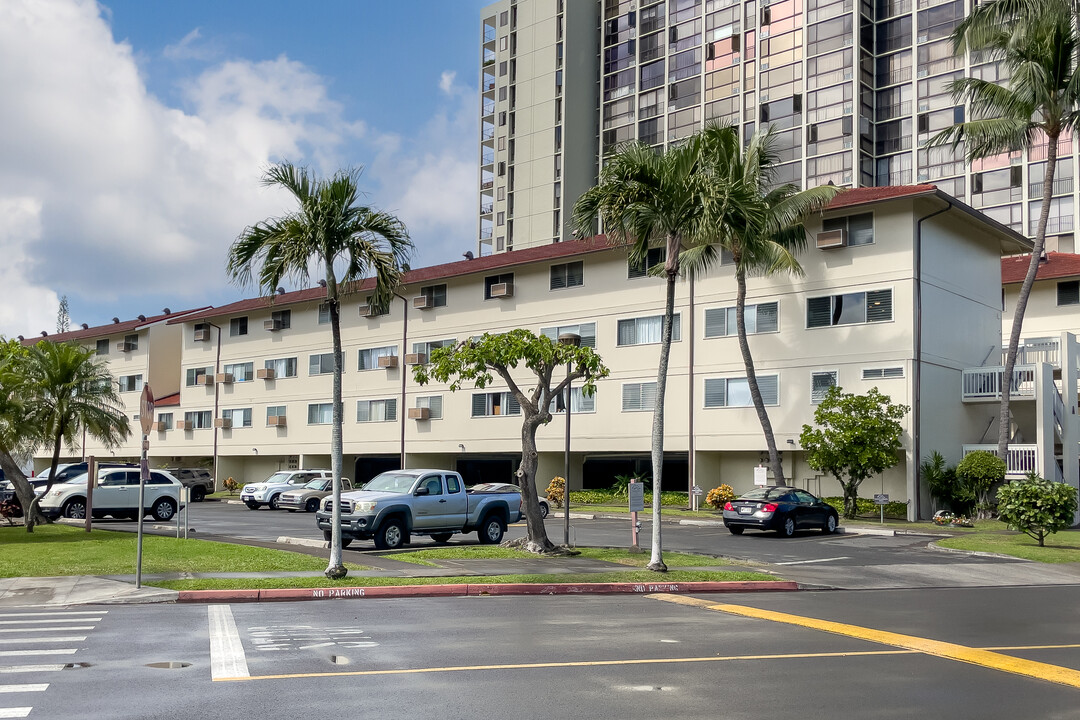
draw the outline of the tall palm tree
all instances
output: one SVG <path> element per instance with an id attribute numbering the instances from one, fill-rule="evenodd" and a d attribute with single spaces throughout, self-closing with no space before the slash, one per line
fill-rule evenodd
<path id="1" fill-rule="evenodd" d="M 1046 149 L 1042 204 L 1027 272 L 1017 298 L 1001 386 L 998 456 L 1005 459 L 1009 438 L 1011 381 L 1025 312 L 1044 246 L 1057 163 L 1059 139 L 1073 135 L 1080 117 L 1080 36 L 1078 32 L 1080 6 L 1069 0 L 993 0 L 976 6 L 952 34 L 955 51 L 962 56 L 967 50 L 999 63 L 1009 77 L 1003 82 L 992 82 L 973 77 L 960 78 L 951 84 L 955 100 L 967 102 L 973 119 L 942 130 L 931 141 L 931 146 L 949 144 L 955 149 L 963 141 L 968 161 L 1017 150 Z"/>
<path id="2" fill-rule="evenodd" d="M 764 276 L 782 273 L 802 275 L 803 271 L 795 255 L 806 248 L 805 221 L 810 214 L 821 209 L 839 192 L 839 188 L 824 186 L 801 191 L 795 184 L 776 185 L 774 167 L 778 161 L 772 131 L 755 133 L 744 149 L 736 128 L 710 123 L 702 131 L 704 160 L 713 191 L 721 201 L 714 209 L 719 213 L 713 225 L 717 233 L 716 242 L 732 256 L 737 284 L 736 313 L 737 335 L 751 397 L 766 440 L 771 468 L 776 484 L 785 485 L 786 481 L 772 426 L 761 394 L 747 337 L 745 320 L 746 280 L 748 274 Z M 702 255 L 702 264 L 710 265 L 716 254 L 705 252 L 706 245 L 689 252 Z M 737 212 L 732 212 L 732 201 L 735 197 L 741 201 Z"/>
<path id="3" fill-rule="evenodd" d="M 24 374 L 16 368 L 28 350 L 15 341 L 0 342 L 0 467 L 13 487 L 26 520 L 27 532 L 33 532 L 34 525 L 46 522 L 46 518 L 33 505 L 35 493 L 23 474 L 15 457 L 29 455 L 32 450 L 40 445 L 42 438 L 38 424 L 30 420 L 29 411 L 32 403 L 28 406 L 24 384 Z"/>
<path id="4" fill-rule="evenodd" d="M 340 521 L 340 499 L 343 456 L 342 357 L 340 326 L 340 297 L 363 278 L 374 276 L 375 286 L 371 301 L 375 307 L 388 305 L 413 248 L 405 225 L 395 216 L 363 204 L 358 186 L 362 169 L 340 171 L 329 178 L 318 179 L 306 169 L 286 163 L 272 166 L 263 177 L 264 186 L 285 188 L 298 205 L 297 209 L 280 217 L 267 219 L 245 229 L 230 247 L 226 270 L 235 283 L 255 285 L 271 298 L 284 278 L 306 282 L 311 265 L 321 268 L 324 275 L 331 327 L 334 359 L 331 464 L 333 479 L 333 509 L 330 559 L 325 575 L 331 578 L 343 578 L 347 572 L 342 561 Z"/>
<path id="5" fill-rule="evenodd" d="M 50 473 L 45 492 L 51 489 L 57 470 L 62 445 L 75 446 L 81 429 L 106 447 L 115 447 L 130 435 L 130 424 L 116 385 L 106 363 L 96 358 L 96 352 L 72 342 L 60 343 L 41 341 L 27 351 L 15 369 L 22 374 L 22 390 L 26 395 L 30 421 L 37 424 L 42 442 L 53 445 Z M 32 529 L 37 502 L 36 497 L 29 512 L 25 514 L 28 529 Z"/>
<path id="6" fill-rule="evenodd" d="M 652 274 L 661 274 L 667 282 L 651 439 L 653 515 L 650 570 L 664 572 L 667 568 L 662 559 L 661 530 L 661 503 L 665 393 L 672 336 L 676 282 L 684 267 L 683 254 L 686 249 L 697 246 L 709 233 L 705 203 L 706 182 L 701 172 L 701 135 L 693 135 L 682 144 L 658 154 L 643 142 L 624 145 L 606 158 L 597 185 L 585 192 L 574 205 L 573 216 L 574 231 L 580 236 L 592 235 L 598 219 L 610 240 L 627 245 L 630 262 L 640 265 L 646 264 L 649 249 L 658 245 L 667 251 L 663 266 L 651 269 Z"/>

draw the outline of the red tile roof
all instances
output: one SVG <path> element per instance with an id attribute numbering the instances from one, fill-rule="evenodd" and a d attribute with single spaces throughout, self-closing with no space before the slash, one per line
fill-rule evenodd
<path id="1" fill-rule="evenodd" d="M 1036 276 L 1036 280 L 1080 276 L 1080 254 L 1049 252 L 1045 261 L 1040 262 Z M 1002 272 L 1002 284 L 1008 284 L 1021 283 L 1025 277 L 1030 261 L 1030 254 L 1003 257 L 1001 262 Z"/>
<path id="2" fill-rule="evenodd" d="M 155 398 L 154 403 L 156 408 L 169 407 L 177 407 L 181 405 L 180 400 L 181 394 L 179 392 L 159 398 Z"/>
<path id="3" fill-rule="evenodd" d="M 824 210 L 828 211 L 854 206 L 890 200 L 937 194 L 938 190 L 936 186 L 931 184 L 923 185 L 874 187 L 857 188 L 841 191 Z"/>
<path id="4" fill-rule="evenodd" d="M 209 305 L 194 309 L 167 313 L 148 317 L 144 316 L 130 320 L 122 321 L 115 319 L 113 323 L 106 325 L 82 328 L 61 333 L 42 335 L 21 340 L 23 345 L 32 345 L 44 339 L 54 342 L 63 342 L 71 340 L 83 340 L 108 336 L 132 331 L 150 325 L 168 318 L 180 320 L 187 315 L 208 309 Z"/>

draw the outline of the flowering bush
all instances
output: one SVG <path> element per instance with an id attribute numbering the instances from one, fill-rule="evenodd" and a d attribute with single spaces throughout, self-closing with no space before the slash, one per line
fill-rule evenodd
<path id="1" fill-rule="evenodd" d="M 224 480 L 223 485 L 226 490 L 231 494 L 235 494 L 239 487 L 239 484 L 230 476 Z"/>
<path id="2" fill-rule="evenodd" d="M 958 516 L 946 511 L 939 511 L 931 518 L 934 524 L 940 526 L 962 527 L 973 528 L 973 523 L 969 519 L 962 515 Z"/>
<path id="3" fill-rule="evenodd" d="M 722 484 L 718 487 L 714 488 L 708 492 L 705 501 L 708 505 L 716 509 L 722 508 L 724 504 L 736 498 L 736 495 L 732 487 L 726 484 Z"/>
<path id="4" fill-rule="evenodd" d="M 565 490 L 565 479 L 560 476 L 557 476 L 552 479 L 545 492 L 548 500 L 557 508 L 561 509 Z"/>
<path id="5" fill-rule="evenodd" d="M 14 500 L 6 500 L 0 503 L 0 517 L 4 518 L 10 525 L 14 525 L 14 519 L 22 516 L 22 510 L 20 504 Z"/>

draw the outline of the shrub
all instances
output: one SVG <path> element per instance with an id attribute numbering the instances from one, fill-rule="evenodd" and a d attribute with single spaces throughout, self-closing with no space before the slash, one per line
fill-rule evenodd
<path id="1" fill-rule="evenodd" d="M 15 499 L 0 502 L 0 516 L 7 521 L 9 525 L 14 525 L 15 519 L 22 516 L 22 510 L 21 506 Z"/>
<path id="2" fill-rule="evenodd" d="M 1014 481 L 1002 486 L 997 492 L 999 517 L 1012 529 L 1023 532 L 1036 540 L 1041 548 L 1047 536 L 1072 525 L 1077 508 L 1077 490 L 1066 483 L 1050 482 L 1032 473 L 1024 481 Z"/>
<path id="3" fill-rule="evenodd" d="M 971 491 L 963 484 L 957 475 L 955 467 L 948 467 L 943 456 L 939 452 L 933 451 L 929 459 L 923 461 L 920 467 L 920 473 L 932 498 L 936 503 L 939 509 L 943 509 L 952 514 L 965 514 L 971 511 L 975 498 Z"/>
<path id="4" fill-rule="evenodd" d="M 856 498 L 856 505 L 857 515 L 878 517 L 881 513 L 878 505 L 868 498 Z M 907 518 L 907 503 L 893 501 L 885 505 L 885 517 L 902 520 Z M 838 513 L 843 513 L 844 501 L 843 497 L 836 496 L 822 498 L 823 501 L 837 509 Z"/>
<path id="5" fill-rule="evenodd" d="M 565 479 L 560 476 L 556 476 L 551 481 L 545 491 L 547 499 L 557 508 L 561 508 L 563 503 L 565 488 Z"/>
<path id="6" fill-rule="evenodd" d="M 1006 470 L 1006 463 L 994 454 L 987 451 L 975 451 L 965 456 L 957 466 L 956 473 L 966 490 L 972 493 L 975 499 L 976 519 L 988 519 L 991 515 L 992 506 L 990 501 L 992 488 L 1004 481 Z"/>
<path id="7" fill-rule="evenodd" d="M 651 490 L 651 480 L 647 475 L 640 473 L 634 473 L 630 475 L 615 475 L 616 482 L 610 488 L 617 496 L 628 497 L 628 487 L 631 482 L 639 482 L 644 484 L 646 490 Z"/>
<path id="8" fill-rule="evenodd" d="M 230 476 L 225 479 L 223 483 L 224 488 L 231 494 L 235 494 L 239 487 L 239 484 Z"/>
<path id="9" fill-rule="evenodd" d="M 571 492 L 571 502 L 575 505 L 621 505 L 625 506 L 627 498 L 618 495 L 610 489 L 584 490 Z M 687 496 L 686 492 L 664 491 L 661 495 L 661 506 L 687 506 Z M 644 495 L 644 502 L 646 506 L 650 506 L 652 502 L 652 493 L 647 491 Z"/>
<path id="10" fill-rule="evenodd" d="M 735 494 L 732 487 L 726 484 L 721 484 L 720 486 L 710 490 L 706 496 L 705 503 L 717 510 L 723 508 L 724 504 L 736 498 Z"/>

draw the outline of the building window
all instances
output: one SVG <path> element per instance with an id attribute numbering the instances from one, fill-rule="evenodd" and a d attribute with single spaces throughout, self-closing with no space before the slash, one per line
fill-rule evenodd
<path id="1" fill-rule="evenodd" d="M 248 363 L 228 364 L 224 366 L 224 373 L 233 375 L 233 382 L 247 382 L 253 380 L 254 376 L 254 367 L 253 363 L 249 362 Z"/>
<path id="2" fill-rule="evenodd" d="M 881 290 L 812 298 L 807 298 L 807 328 L 892 321 L 892 289 Z"/>
<path id="3" fill-rule="evenodd" d="M 362 349 L 358 352 L 358 370 L 371 370 L 379 368 L 379 358 L 384 357 L 397 356 L 397 345 Z"/>
<path id="4" fill-rule="evenodd" d="M 520 405 L 510 392 L 495 392 L 491 393 L 473 393 L 472 398 L 472 417 L 511 415 L 519 415 L 521 411 Z"/>
<path id="5" fill-rule="evenodd" d="M 137 350 L 139 343 L 139 334 L 130 334 L 124 336 L 124 343 L 129 350 Z"/>
<path id="6" fill-rule="evenodd" d="M 1076 280 L 1059 282 L 1057 286 L 1057 305 L 1060 306 L 1080 304 L 1080 281 Z"/>
<path id="7" fill-rule="evenodd" d="M 185 412 L 185 429 L 206 429 L 212 427 L 212 411 L 208 410 L 204 411 L 193 411 Z"/>
<path id="8" fill-rule="evenodd" d="M 142 375 L 140 374 L 124 376 L 118 377 L 119 389 L 120 392 L 134 392 L 142 390 Z"/>
<path id="9" fill-rule="evenodd" d="M 228 409 L 222 410 L 222 419 L 231 420 L 232 428 L 246 428 L 252 426 L 252 412 L 251 408 L 244 408 L 240 409 Z"/>
<path id="10" fill-rule="evenodd" d="M 211 375 L 213 371 L 213 367 L 204 367 L 200 368 L 189 368 L 186 372 L 186 387 L 192 387 L 197 385 L 200 378 L 207 375 Z"/>
<path id="11" fill-rule="evenodd" d="M 868 245 L 874 243 L 873 216 L 872 212 L 852 216 L 824 219 L 822 226 L 823 231 L 842 230 L 846 231 L 848 246 Z"/>
<path id="12" fill-rule="evenodd" d="M 864 368 L 862 371 L 862 378 L 865 382 L 867 380 L 890 379 L 898 379 L 904 377 L 904 369 L 901 365 L 897 367 L 873 368 Z"/>
<path id="13" fill-rule="evenodd" d="M 573 287 L 578 287 L 583 285 L 583 261 L 577 261 L 562 264 L 552 265 L 550 269 L 550 277 L 549 290 L 563 289 Z"/>
<path id="14" fill-rule="evenodd" d="M 330 424 L 333 420 L 333 403 L 317 403 L 308 405 L 308 425 L 323 424 Z"/>
<path id="15" fill-rule="evenodd" d="M 248 317 L 238 317 L 230 320 L 230 336 L 233 337 L 247 335 L 248 331 Z"/>
<path id="16" fill-rule="evenodd" d="M 390 313 L 389 300 L 381 304 L 376 303 L 374 296 L 367 296 L 365 303 L 360 309 L 367 317 L 376 317 L 386 315 Z"/>
<path id="17" fill-rule="evenodd" d="M 329 301 L 318 305 L 318 324 L 328 324 L 331 322 L 330 307 Z"/>
<path id="18" fill-rule="evenodd" d="M 109 354 L 109 347 L 110 343 L 108 339 L 102 339 L 96 341 L 96 354 L 100 356 Z"/>
<path id="19" fill-rule="evenodd" d="M 618 334 L 617 345 L 622 346 L 661 343 L 664 315 L 618 320 Z M 672 336 L 672 341 L 679 341 L 681 336 L 680 327 L 680 314 L 676 313 L 673 317 Z"/>
<path id="20" fill-rule="evenodd" d="M 271 318 L 280 329 L 287 329 L 291 327 L 291 310 L 281 310 L 272 312 Z"/>
<path id="21" fill-rule="evenodd" d="M 748 383 L 745 377 L 739 378 L 711 378 L 705 380 L 705 408 L 728 407 L 749 407 L 753 405 Z M 757 380 L 763 403 L 767 406 L 775 406 L 779 404 L 777 375 L 758 375 Z"/>
<path id="22" fill-rule="evenodd" d="M 838 384 L 837 371 L 827 371 L 813 372 L 812 377 L 811 400 L 813 404 L 819 404 L 823 400 L 830 389 Z"/>
<path id="23" fill-rule="evenodd" d="M 357 422 L 387 422 L 396 420 L 397 399 L 385 399 L 383 400 L 362 400 L 357 402 Z"/>
<path id="24" fill-rule="evenodd" d="M 628 279 L 645 277 L 648 273 L 648 269 L 666 262 L 666 248 L 648 248 L 644 262 L 635 262 L 631 259 L 628 259 L 628 268 L 627 275 Z"/>
<path id="25" fill-rule="evenodd" d="M 590 413 L 595 412 L 595 394 L 587 397 L 585 397 L 581 388 L 572 388 L 571 393 L 571 410 L 572 414 L 583 413 Z M 565 411 L 565 391 L 559 393 L 556 397 L 552 398 L 549 408 L 549 412 L 554 413 L 561 413 Z"/>
<path id="26" fill-rule="evenodd" d="M 157 417 L 157 421 L 162 430 L 172 430 L 174 426 L 173 421 L 173 415 L 170 411 L 169 413 L 159 413 Z"/>
<path id="27" fill-rule="evenodd" d="M 446 284 L 441 284 L 421 288 L 420 295 L 426 298 L 428 307 L 442 307 L 447 305 L 447 288 Z"/>
<path id="28" fill-rule="evenodd" d="M 324 353 L 324 354 L 309 355 L 309 376 L 328 374 L 332 374 L 334 369 L 333 353 Z M 344 350 L 341 354 L 341 365 L 343 372 L 345 367 L 344 358 Z"/>
<path id="29" fill-rule="evenodd" d="M 292 358 L 283 358 L 266 360 L 263 366 L 267 369 L 273 370 L 276 379 L 297 377 L 297 358 Z"/>
<path id="30" fill-rule="evenodd" d="M 514 273 L 505 273 L 499 275 L 489 276 L 485 277 L 484 300 L 492 299 L 492 287 L 496 285 L 506 285 L 508 289 L 512 288 L 514 280 Z"/>
<path id="31" fill-rule="evenodd" d="M 778 301 L 745 306 L 744 313 L 744 323 L 747 334 L 769 333 L 778 331 Z M 705 313 L 705 338 L 711 338 L 737 335 L 737 316 L 735 307 L 707 309 Z"/>
<path id="32" fill-rule="evenodd" d="M 563 334 L 575 334 L 581 337 L 580 347 L 596 348 L 596 323 L 580 323 L 582 324 L 549 327 L 541 329 L 541 334 L 557 342 L 559 336 Z"/>
<path id="33" fill-rule="evenodd" d="M 267 424 L 269 427 L 270 423 L 269 418 L 275 417 L 286 417 L 286 412 L 287 406 L 268 406 L 266 415 L 267 417 Z"/>
<path id="34" fill-rule="evenodd" d="M 650 411 L 654 410 L 656 398 L 656 381 L 640 383 L 627 383 L 622 385 L 622 412 Z"/>
<path id="35" fill-rule="evenodd" d="M 442 396 L 429 396 L 425 397 L 416 397 L 416 408 L 427 408 L 429 411 L 429 419 L 442 419 Z"/>
<path id="36" fill-rule="evenodd" d="M 432 341 L 418 342 L 413 344 L 413 353 L 425 355 L 430 358 L 431 351 L 438 348 L 455 346 L 457 342 L 456 339 L 445 339 Z"/>

